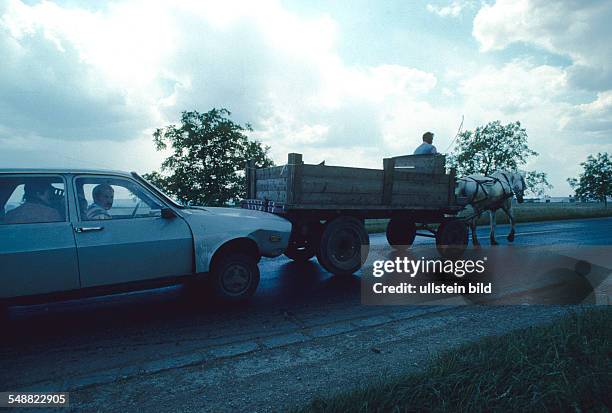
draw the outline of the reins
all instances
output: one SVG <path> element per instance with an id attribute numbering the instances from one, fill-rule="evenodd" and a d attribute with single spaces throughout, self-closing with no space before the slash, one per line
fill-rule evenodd
<path id="1" fill-rule="evenodd" d="M 466 177 L 460 178 L 460 180 L 467 181 L 472 181 L 476 183 L 476 189 L 472 196 L 468 200 L 468 204 L 476 204 L 485 201 L 489 198 L 489 194 L 486 189 L 485 184 L 493 184 L 499 183 L 502 189 L 502 193 L 503 195 L 499 201 L 493 204 L 493 208 L 497 206 L 504 202 L 505 200 L 514 196 L 515 195 L 511 184 L 507 176 L 504 172 L 500 172 L 509 188 L 509 192 L 507 192 L 503 182 L 499 178 L 492 176 L 485 176 L 486 180 L 480 180 L 470 176 Z M 481 190 L 484 196 L 481 200 L 476 200 L 477 195 Z"/>

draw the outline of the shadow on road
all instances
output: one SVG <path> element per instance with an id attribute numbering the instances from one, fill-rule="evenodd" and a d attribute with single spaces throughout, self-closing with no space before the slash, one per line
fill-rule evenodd
<path id="1" fill-rule="evenodd" d="M 234 304 L 224 304 L 216 301 L 204 291 L 198 291 L 196 295 L 183 285 L 94 298 L 80 299 L 45 304 L 10 308 L 11 318 L 5 338 L 0 344 L 0 348 L 59 340 L 64 341 L 88 341 L 87 337 L 109 335 L 142 336 L 151 331 L 168 328 L 203 328 L 224 318 L 233 319 L 260 312 L 283 312 L 292 307 L 306 304 L 310 306 L 348 300 L 355 304 L 359 303 L 360 282 L 357 276 L 336 277 L 322 270 L 315 260 L 300 264 L 291 262 L 273 265 L 272 271 L 263 273 L 259 290 L 249 302 Z"/>

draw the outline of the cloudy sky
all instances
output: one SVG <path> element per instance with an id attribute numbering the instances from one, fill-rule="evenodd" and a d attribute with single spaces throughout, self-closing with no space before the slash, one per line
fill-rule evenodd
<path id="1" fill-rule="evenodd" d="M 503 122 L 521 121 L 528 131 L 531 146 L 540 153 L 526 168 L 546 171 L 555 187 L 551 195 L 570 194 L 565 178 L 576 175 L 586 155 L 612 149 L 612 1 L 443 0 L 415 1 L 308 0 L 266 1 L 42 1 L 0 0 L 0 166 L 88 166 L 148 172 L 158 168 L 164 154 L 154 150 L 151 134 L 155 128 L 178 122 L 181 111 L 227 107 L 235 121 L 254 125 L 254 137 L 272 147 L 271 154 L 277 163 L 284 163 L 288 152 L 304 153 L 305 162 L 381 168 L 383 157 L 412 153 L 425 130 L 435 131 L 438 150 L 445 151 L 455 134 L 463 115 L 467 130 L 497 119 Z"/>

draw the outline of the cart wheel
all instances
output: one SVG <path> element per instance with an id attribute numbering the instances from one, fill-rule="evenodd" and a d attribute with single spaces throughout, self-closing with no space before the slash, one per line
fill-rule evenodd
<path id="1" fill-rule="evenodd" d="M 367 257 L 367 252 L 364 258 L 361 253 L 363 244 L 369 246 L 369 237 L 362 222 L 356 218 L 345 216 L 341 216 L 327 223 L 322 234 L 321 241 L 317 254 L 318 261 L 327 271 L 339 275 L 348 275 L 352 274 L 359 269 Z"/>
<path id="2" fill-rule="evenodd" d="M 416 225 L 412 220 L 406 219 L 392 218 L 389 222 L 386 229 L 386 237 L 390 246 L 395 249 L 405 249 L 409 247 L 413 244 L 416 234 Z"/>
<path id="3" fill-rule="evenodd" d="M 459 220 L 451 220 L 449 221 L 442 222 L 436 233 L 436 243 L 438 251 L 443 258 L 458 258 L 463 254 L 467 246 L 468 240 L 468 229 L 464 222 Z"/>
<path id="4" fill-rule="evenodd" d="M 318 220 L 301 225 L 297 225 L 293 228 L 297 233 L 293 233 L 288 246 L 284 253 L 289 258 L 299 263 L 305 262 L 315 256 L 320 242 L 321 234 L 323 230 L 323 226 Z"/>

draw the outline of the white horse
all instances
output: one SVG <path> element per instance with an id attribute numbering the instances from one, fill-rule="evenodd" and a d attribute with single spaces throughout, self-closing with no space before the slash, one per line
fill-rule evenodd
<path id="1" fill-rule="evenodd" d="M 498 244 L 495 238 L 496 214 L 497 209 L 502 209 L 508 217 L 511 224 L 511 230 L 507 238 L 509 242 L 513 242 L 515 235 L 515 221 L 512 209 L 512 197 L 516 196 L 518 202 L 522 203 L 524 199 L 524 193 L 526 186 L 523 174 L 516 172 L 498 171 L 489 176 L 471 175 L 458 179 L 457 196 L 466 198 L 467 204 L 471 205 L 474 210 L 474 216 L 470 219 L 469 223 L 472 233 L 472 241 L 474 246 L 480 246 L 476 233 L 476 221 L 484 211 L 489 211 L 490 219 L 490 238 L 492 246 Z"/>

